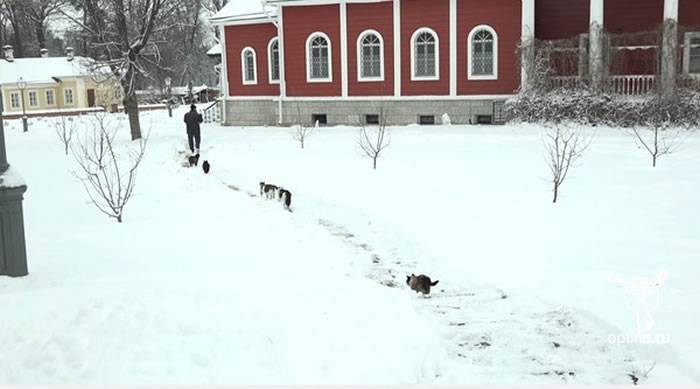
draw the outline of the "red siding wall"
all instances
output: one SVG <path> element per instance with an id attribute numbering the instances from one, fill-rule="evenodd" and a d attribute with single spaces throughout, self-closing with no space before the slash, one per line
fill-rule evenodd
<path id="1" fill-rule="evenodd" d="M 563 39 L 570 38 L 582 33 L 587 33 L 589 29 L 590 11 L 590 0 L 536 0 L 535 3 L 536 18 L 535 23 L 535 34 L 538 39 L 544 40 Z M 616 1 L 618 0 L 609 0 L 606 2 Z"/>
<path id="2" fill-rule="evenodd" d="M 401 45 L 402 65 L 402 95 L 449 95 L 449 0 L 401 0 L 401 30 L 402 36 Z M 439 73 L 440 79 L 436 81 L 411 81 L 411 37 L 416 30 L 423 27 L 432 28 L 439 36 Z"/>
<path id="3" fill-rule="evenodd" d="M 381 3 L 352 3 L 347 5 L 348 33 L 348 95 L 353 96 L 393 95 L 394 82 L 393 37 L 393 2 L 383 2 Z M 360 33 L 368 29 L 377 30 L 382 36 L 384 44 L 384 82 L 358 82 L 357 51 L 357 41 Z"/>
<path id="4" fill-rule="evenodd" d="M 700 27 L 700 0 L 679 0 L 679 24 L 683 26 L 694 27 Z"/>
<path id="5" fill-rule="evenodd" d="M 663 22 L 664 0 L 606 0 L 604 10 L 605 30 L 613 34 L 634 32 L 647 31 L 654 29 L 660 26 Z"/>
<path id="6" fill-rule="evenodd" d="M 457 50 L 458 63 L 457 72 L 459 95 L 487 94 L 510 94 L 519 87 L 520 79 L 520 68 L 516 54 L 516 49 L 521 37 L 521 2 L 510 0 L 490 0 L 486 2 L 479 0 L 459 0 L 457 11 L 458 15 Z M 496 32 L 498 36 L 498 80 L 467 80 L 468 70 L 468 35 L 474 27 L 483 24 L 491 26 Z"/>
<path id="7" fill-rule="evenodd" d="M 339 5 L 333 5 L 283 7 L 283 14 L 285 65 L 285 74 L 288 96 L 341 96 L 340 41 L 340 28 Z M 313 32 L 323 32 L 331 39 L 332 82 L 324 83 L 307 83 L 306 74 L 306 40 Z"/>
<path id="8" fill-rule="evenodd" d="M 273 24 L 269 23 L 252 25 L 230 26 L 225 26 L 226 42 L 227 72 L 229 87 L 229 95 L 234 96 L 258 96 L 279 95 L 279 84 L 269 84 L 267 47 L 270 40 L 277 35 L 277 29 Z M 242 81 L 241 60 L 241 55 L 242 49 L 250 45 L 256 51 L 257 81 L 257 85 L 243 85 Z"/>

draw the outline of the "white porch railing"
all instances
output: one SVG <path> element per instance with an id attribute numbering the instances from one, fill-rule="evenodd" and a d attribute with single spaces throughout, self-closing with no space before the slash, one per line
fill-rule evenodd
<path id="1" fill-rule="evenodd" d="M 218 99 L 217 101 L 213 103 L 204 109 L 203 114 L 203 119 L 205 123 L 220 123 L 222 116 L 222 105 Z"/>
<path id="2" fill-rule="evenodd" d="M 556 89 L 573 89 L 582 86 L 582 81 L 580 77 L 576 76 L 553 76 L 552 79 L 553 84 L 552 86 Z"/>
<path id="3" fill-rule="evenodd" d="M 654 91 L 656 87 L 656 75 L 615 75 L 609 77 L 610 89 L 613 93 L 629 96 L 642 95 L 650 93 Z"/>
<path id="4" fill-rule="evenodd" d="M 613 93 L 628 96 L 634 96 L 647 94 L 653 92 L 656 87 L 656 75 L 615 75 L 609 77 L 609 90 Z M 554 89 L 573 89 L 583 86 L 584 81 L 579 76 L 555 76 L 551 78 Z"/>

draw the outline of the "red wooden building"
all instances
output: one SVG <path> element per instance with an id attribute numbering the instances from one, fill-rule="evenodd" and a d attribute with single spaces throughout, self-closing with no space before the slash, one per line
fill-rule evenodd
<path id="1" fill-rule="evenodd" d="M 534 38 L 541 40 L 574 40 L 574 67 L 557 75 L 563 83 L 580 78 L 595 70 L 609 74 L 616 88 L 625 93 L 650 90 L 660 73 L 658 57 L 662 54 L 661 44 L 635 33 L 661 30 L 665 19 L 678 22 L 679 46 L 678 73 L 700 75 L 700 28 L 692 28 L 700 25 L 700 0 L 308 0 L 267 0 L 258 12 L 243 12 L 232 2 L 211 19 L 222 29 L 222 80 L 224 123 L 232 125 L 270 125 L 317 121 L 329 124 L 353 124 L 376 121 L 378 112 L 387 112 L 388 121 L 396 124 L 437 122 L 446 112 L 454 123 L 471 123 L 498 120 L 501 103 L 528 82 L 520 63 L 519 44 Z M 609 34 L 611 45 L 619 41 L 619 53 L 608 58 L 603 71 L 596 63 L 602 44 L 591 29 L 598 24 Z M 645 87 L 623 87 L 634 82 L 645 83 Z"/>

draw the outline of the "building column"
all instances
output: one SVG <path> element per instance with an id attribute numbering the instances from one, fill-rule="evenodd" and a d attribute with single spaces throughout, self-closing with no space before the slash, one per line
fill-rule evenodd
<path id="1" fill-rule="evenodd" d="M 2 115 L 3 109 L 4 109 L 2 101 L 3 101 L 3 92 L 0 86 L 0 175 L 4 173 L 9 167 L 6 155 L 6 150 L 4 134 L 4 123 Z"/>
<path id="2" fill-rule="evenodd" d="M 590 5 L 589 47 L 589 73 L 592 86 L 594 90 L 603 91 L 605 86 L 604 83 L 605 82 L 607 70 L 605 66 L 604 21 L 604 0 L 591 0 Z"/>
<path id="3" fill-rule="evenodd" d="M 345 0 L 341 0 L 339 4 L 340 14 L 340 50 L 341 72 L 341 93 L 342 97 L 348 97 L 348 55 L 347 10 L 347 4 Z"/>
<path id="4" fill-rule="evenodd" d="M 527 91 L 530 85 L 529 78 L 534 76 L 530 75 L 535 58 L 535 0 L 522 0 L 522 18 L 521 25 L 522 29 L 521 34 L 521 91 Z"/>
<path id="5" fill-rule="evenodd" d="M 679 7 L 678 0 L 665 0 L 664 5 L 664 16 L 661 63 L 661 93 L 665 96 L 669 96 L 675 94 L 678 69 L 678 21 Z"/>
<path id="6" fill-rule="evenodd" d="M 221 118 L 222 122 L 222 126 L 226 124 L 227 116 L 227 99 L 229 96 L 227 62 L 227 56 L 226 35 L 225 26 L 221 24 L 220 29 L 220 34 L 221 56 L 222 60 L 221 69 L 221 88 L 222 110 L 222 114 Z"/>
<path id="7" fill-rule="evenodd" d="M 393 51 L 394 81 L 394 97 L 400 97 L 402 93 L 402 68 L 401 45 L 401 0 L 393 0 L 393 40 L 394 44 Z"/>
<path id="8" fill-rule="evenodd" d="M 278 37 L 279 73 L 279 89 L 280 93 L 278 101 L 278 124 L 281 125 L 284 121 L 284 116 L 283 112 L 284 106 L 284 99 L 287 95 L 286 86 L 285 54 L 284 24 L 283 11 L 283 7 L 281 4 L 278 9 L 278 23 L 277 21 Z"/>
<path id="9" fill-rule="evenodd" d="M 458 21 L 457 10 L 457 0 L 449 0 L 449 62 L 450 66 L 449 71 L 449 81 L 450 89 L 449 87 L 450 96 L 457 96 L 457 85 L 458 81 L 457 68 L 458 53 L 457 46 L 457 25 Z"/>

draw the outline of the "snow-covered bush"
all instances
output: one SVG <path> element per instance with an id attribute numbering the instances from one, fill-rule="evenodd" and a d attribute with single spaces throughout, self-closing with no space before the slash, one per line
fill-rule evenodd
<path id="1" fill-rule="evenodd" d="M 700 96 L 698 92 L 687 89 L 680 89 L 672 98 L 665 98 L 659 95 L 653 94 L 633 98 L 615 95 L 600 94 L 588 89 L 563 89 L 537 93 L 524 93 L 509 100 L 506 104 L 506 113 L 511 121 L 537 123 L 560 121 L 568 121 L 586 125 L 605 125 L 628 128 L 647 124 L 654 115 L 658 116 L 659 111 L 663 111 L 664 115 L 672 126 L 683 128 L 688 128 L 700 126 Z"/>

